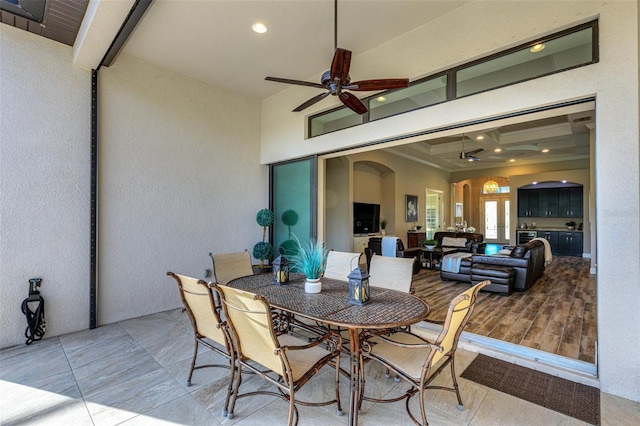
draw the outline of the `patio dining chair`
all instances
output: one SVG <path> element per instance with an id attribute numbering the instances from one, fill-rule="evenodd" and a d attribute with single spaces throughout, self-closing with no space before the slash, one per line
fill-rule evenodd
<path id="1" fill-rule="evenodd" d="M 221 414 L 226 417 L 233 384 L 235 372 L 235 354 L 230 343 L 227 324 L 220 317 L 221 307 L 216 305 L 213 291 L 205 281 L 167 271 L 168 276 L 174 278 L 178 285 L 179 293 L 185 309 L 190 319 L 194 334 L 194 350 L 190 369 L 186 385 L 190 387 L 194 370 L 207 367 L 222 367 L 230 370 L 226 400 Z M 196 365 L 197 358 L 200 343 L 230 361 L 228 365 L 208 364 Z"/>
<path id="2" fill-rule="evenodd" d="M 230 403 L 228 418 L 232 418 L 236 401 L 241 398 L 261 394 L 276 396 L 289 402 L 288 424 L 297 423 L 298 417 L 296 402 L 303 405 L 321 406 L 336 403 L 338 414 L 342 416 L 339 391 L 339 372 L 341 337 L 333 332 L 327 332 L 323 338 L 310 342 L 288 334 L 277 335 L 271 321 L 271 307 L 263 296 L 225 286 L 219 286 L 223 309 L 233 336 L 238 357 L 238 372 L 233 396 Z M 334 381 L 335 399 L 328 401 L 316 402 L 296 401 L 296 392 L 326 365 L 331 363 L 335 369 L 335 377 Z M 267 391 L 256 391 L 240 394 L 242 368 L 245 368 L 278 387 L 279 392 Z"/>
<path id="3" fill-rule="evenodd" d="M 221 253 L 217 254 L 209 253 L 213 264 L 213 273 L 214 281 L 219 285 L 225 285 L 233 279 L 245 276 L 253 275 L 253 271 L 250 253 L 246 249 L 245 251 L 228 253 Z"/>
<path id="4" fill-rule="evenodd" d="M 372 254 L 369 270 L 369 284 L 372 286 L 397 290 L 410 293 L 413 275 L 413 268 L 416 258 L 411 258 L 389 257 Z"/>
<path id="5" fill-rule="evenodd" d="M 331 250 L 327 257 L 325 269 L 323 277 L 348 282 L 348 276 L 354 268 L 358 267 L 359 265 L 361 253 L 354 253 Z"/>
<path id="6" fill-rule="evenodd" d="M 450 303 L 442 330 L 436 339 L 432 341 L 406 331 L 400 331 L 387 335 L 377 335 L 373 332 L 368 331 L 363 344 L 363 358 L 378 362 L 404 380 L 412 386 L 401 396 L 391 399 L 361 398 L 375 402 L 395 402 L 406 399 L 406 409 L 409 416 L 415 424 L 428 425 L 425 406 L 425 395 L 427 389 L 444 390 L 454 392 L 457 397 L 459 410 L 464 410 L 455 371 L 455 355 L 459 338 L 472 313 L 476 301 L 477 293 L 485 286 L 491 283 L 487 280 L 477 284 L 454 298 Z M 440 385 L 431 385 L 432 381 L 449 365 L 452 381 L 452 388 Z M 412 413 L 410 409 L 410 399 L 417 394 L 420 399 L 420 410 L 421 424 Z"/>

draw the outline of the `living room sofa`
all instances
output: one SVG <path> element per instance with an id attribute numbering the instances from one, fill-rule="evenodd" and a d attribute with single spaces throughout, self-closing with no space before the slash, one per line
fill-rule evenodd
<path id="1" fill-rule="evenodd" d="M 499 268 L 502 267 L 513 268 L 516 273 L 515 279 L 513 285 L 513 290 L 518 291 L 525 291 L 529 288 L 544 274 L 545 264 L 545 244 L 540 241 L 534 240 L 527 243 L 518 245 L 513 248 L 510 254 L 498 254 L 494 255 L 478 254 L 472 254 L 467 258 L 460 260 L 460 265 L 459 272 L 453 272 L 441 270 L 440 275 L 442 280 L 450 280 L 472 282 L 471 271 L 475 264 L 489 265 L 493 265 Z"/>
<path id="2" fill-rule="evenodd" d="M 411 258 L 415 258 L 413 270 L 413 275 L 419 273 L 420 267 L 419 261 L 421 253 L 421 248 L 415 248 L 405 249 L 404 245 L 401 239 L 397 237 L 396 242 L 396 257 Z M 382 255 L 382 237 L 369 237 L 368 246 L 365 250 L 365 255 L 367 259 L 367 267 L 369 267 L 371 256 L 374 254 Z"/>
<path id="3" fill-rule="evenodd" d="M 438 241 L 436 249 L 446 249 L 447 252 L 467 252 L 477 254 L 485 254 L 486 245 L 483 234 L 478 233 L 458 232 L 446 232 L 436 232 L 433 239 Z"/>

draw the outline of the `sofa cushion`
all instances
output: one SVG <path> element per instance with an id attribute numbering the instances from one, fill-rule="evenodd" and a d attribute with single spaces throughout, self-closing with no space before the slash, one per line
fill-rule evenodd
<path id="1" fill-rule="evenodd" d="M 466 247 L 467 242 L 467 238 L 461 238 L 443 237 L 442 240 L 442 246 L 451 247 Z"/>

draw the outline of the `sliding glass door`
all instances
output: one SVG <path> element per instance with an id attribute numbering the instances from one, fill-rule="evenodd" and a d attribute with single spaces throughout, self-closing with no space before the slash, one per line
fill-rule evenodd
<path id="1" fill-rule="evenodd" d="M 276 256 L 283 253 L 291 254 L 291 249 L 295 247 L 294 242 L 296 236 L 304 246 L 311 238 L 315 238 L 317 231 L 317 158 L 313 157 L 300 160 L 272 165 L 270 172 L 270 181 L 271 207 L 274 212 L 274 223 L 272 227 L 272 240 Z"/>

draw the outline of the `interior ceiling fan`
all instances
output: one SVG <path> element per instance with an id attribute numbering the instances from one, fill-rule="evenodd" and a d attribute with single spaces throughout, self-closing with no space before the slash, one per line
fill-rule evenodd
<path id="1" fill-rule="evenodd" d="M 367 107 L 354 95 L 344 90 L 357 91 L 373 91 L 394 89 L 408 87 L 409 83 L 409 78 L 366 80 L 351 82 L 349 72 L 352 53 L 351 51 L 337 47 L 337 0 L 334 0 L 334 54 L 330 69 L 322 74 L 321 83 L 316 83 L 297 80 L 274 77 L 266 77 L 265 80 L 297 85 L 326 89 L 326 91 L 309 99 L 294 109 L 293 112 L 298 112 L 303 110 L 325 98 L 329 95 L 337 96 L 341 100 L 343 104 L 358 114 L 363 114 L 368 111 Z"/>
<path id="2" fill-rule="evenodd" d="M 464 135 L 463 133 L 462 140 L 462 150 L 460 153 L 459 157 L 461 160 L 474 161 L 478 161 L 481 159 L 475 156 L 484 150 L 485 149 L 481 148 L 469 151 L 465 151 L 464 144 Z"/>

